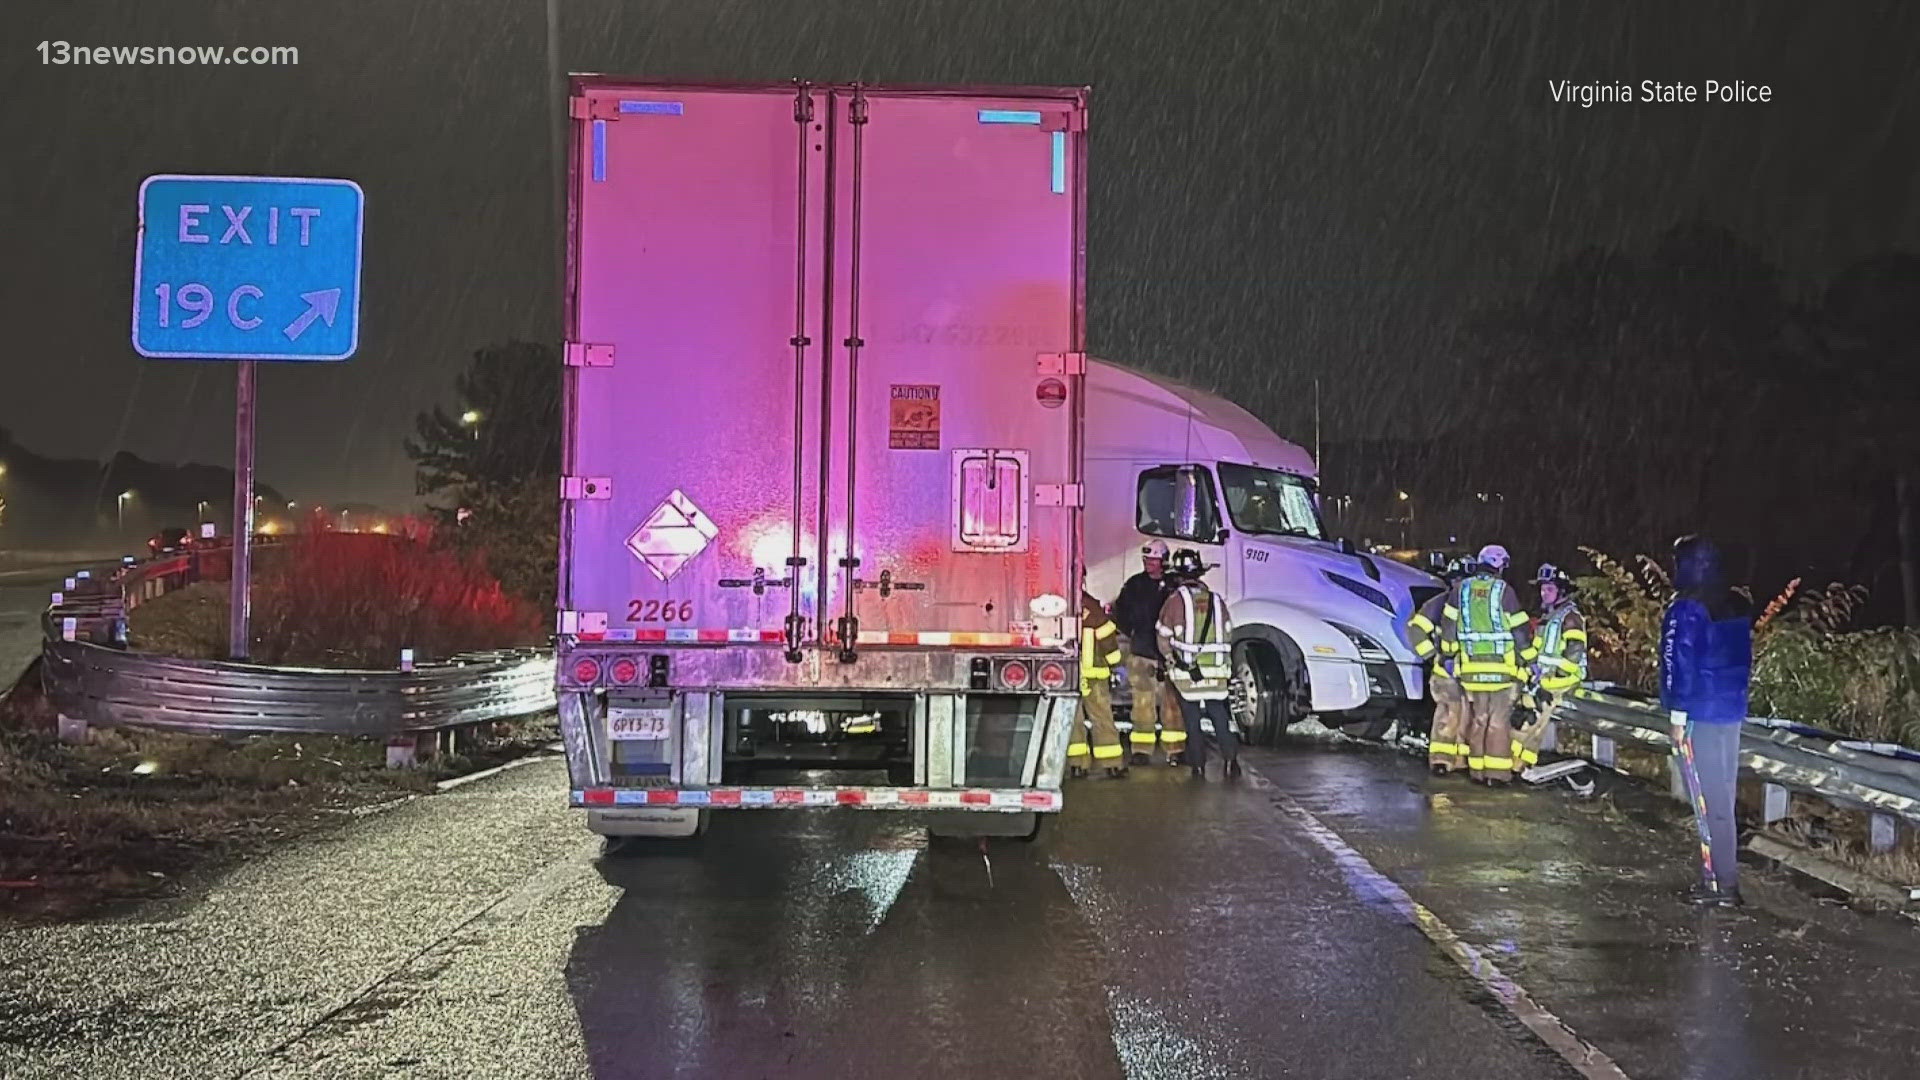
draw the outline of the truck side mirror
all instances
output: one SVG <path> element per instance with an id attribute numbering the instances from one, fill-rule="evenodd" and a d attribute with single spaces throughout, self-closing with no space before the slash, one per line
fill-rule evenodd
<path id="1" fill-rule="evenodd" d="M 1214 543 L 1219 544 L 1224 544 L 1230 537 L 1230 532 L 1225 526 L 1218 529 L 1214 538 Z"/>

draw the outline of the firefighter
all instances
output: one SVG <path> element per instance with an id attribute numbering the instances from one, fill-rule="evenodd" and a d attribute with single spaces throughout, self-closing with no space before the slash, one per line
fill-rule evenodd
<path id="1" fill-rule="evenodd" d="M 1535 581 L 1540 593 L 1541 611 L 1532 638 L 1538 654 L 1531 667 L 1531 677 L 1521 701 L 1526 706 L 1531 698 L 1532 719 L 1515 733 L 1512 743 L 1513 769 L 1516 775 L 1538 763 L 1540 746 L 1558 700 L 1581 683 L 1587 676 L 1587 633 L 1583 617 L 1574 600 L 1576 586 L 1566 574 L 1550 563 L 1539 566 Z"/>
<path id="2" fill-rule="evenodd" d="M 1206 568 L 1198 552 L 1184 548 L 1174 552 L 1167 569 L 1174 585 L 1163 605 L 1156 625 L 1160 653 L 1166 660 L 1168 679 L 1178 695 L 1185 731 L 1193 735 L 1185 756 L 1195 778 L 1205 777 L 1206 742 L 1200 719 L 1206 716 L 1224 760 L 1223 776 L 1237 779 L 1242 773 L 1227 703 L 1231 673 L 1231 622 L 1224 599 L 1207 588 L 1202 579 Z"/>
<path id="3" fill-rule="evenodd" d="M 1168 765 L 1179 765 L 1186 741 L 1186 729 L 1179 708 L 1168 704 L 1172 694 L 1159 675 L 1163 662 L 1158 646 L 1156 624 L 1170 584 L 1164 573 L 1169 548 L 1163 540 L 1152 539 L 1141 548 L 1142 570 L 1126 581 L 1112 607 L 1113 618 L 1128 641 L 1127 673 L 1131 696 L 1129 745 L 1133 765 L 1150 765 L 1156 742 L 1165 750 Z"/>
<path id="4" fill-rule="evenodd" d="M 1530 664 L 1534 656 L 1527 617 L 1514 593 L 1501 576 L 1511 559 L 1501 545 L 1487 545 L 1479 551 L 1473 573 L 1452 587 L 1442 613 L 1441 648 L 1454 656 L 1454 672 L 1463 692 L 1466 713 L 1465 732 L 1470 777 L 1474 782 L 1500 786 L 1510 781 L 1513 770 L 1510 716 L 1521 682 L 1527 679 L 1522 664 Z"/>
<path id="5" fill-rule="evenodd" d="M 1123 658 L 1118 642 L 1118 629 L 1105 610 L 1083 587 L 1081 625 L 1080 681 L 1082 708 L 1091 730 L 1090 744 L 1086 732 L 1077 732 L 1078 738 L 1068 745 L 1070 775 L 1077 778 L 1088 775 L 1089 760 L 1104 766 L 1108 776 L 1117 778 L 1125 775 L 1127 770 L 1117 729 L 1113 720 L 1110 693 L 1110 679 L 1115 666 Z"/>
<path id="6" fill-rule="evenodd" d="M 1454 653 L 1451 647 L 1444 648 L 1439 629 L 1453 586 L 1468 575 L 1467 565 L 1457 558 L 1447 565 L 1443 578 L 1448 587 L 1428 600 L 1409 621 L 1407 631 L 1410 646 L 1418 658 L 1433 661 L 1427 681 L 1435 707 L 1429 737 L 1429 766 L 1434 774 L 1442 776 L 1467 769 L 1469 753 L 1464 738 L 1465 704 L 1460 683 L 1453 673 Z"/>

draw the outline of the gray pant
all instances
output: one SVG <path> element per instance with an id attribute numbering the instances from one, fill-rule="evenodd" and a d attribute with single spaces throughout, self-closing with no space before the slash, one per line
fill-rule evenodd
<path id="1" fill-rule="evenodd" d="M 1738 837 L 1735 813 L 1740 735 L 1742 726 L 1740 722 L 1689 722 L 1688 726 L 1694 749 L 1695 764 L 1706 809 L 1713 873 L 1722 892 L 1736 890 L 1738 877 Z"/>

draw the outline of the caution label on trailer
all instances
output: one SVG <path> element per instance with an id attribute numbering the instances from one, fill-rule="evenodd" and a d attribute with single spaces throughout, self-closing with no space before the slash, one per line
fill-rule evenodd
<path id="1" fill-rule="evenodd" d="M 917 450 L 938 450 L 940 445 L 940 387 L 936 385 L 913 385 L 893 384 L 890 388 L 889 415 L 889 448 L 894 449 Z"/>

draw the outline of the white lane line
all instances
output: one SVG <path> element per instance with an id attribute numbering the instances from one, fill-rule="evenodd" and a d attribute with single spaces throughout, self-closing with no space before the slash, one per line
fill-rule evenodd
<path id="1" fill-rule="evenodd" d="M 1499 1001 L 1514 1018 L 1583 1075 L 1594 1080 L 1631 1080 L 1607 1054 L 1578 1036 L 1567 1024 L 1537 1002 L 1520 986 L 1428 909 L 1416 901 L 1304 807 L 1249 766 L 1246 775 L 1273 798 L 1277 806 L 1332 857 L 1351 880 L 1359 879 Z"/>
<path id="2" fill-rule="evenodd" d="M 437 782 L 435 786 L 438 791 L 443 792 L 476 781 L 496 775 L 511 769 L 543 761 L 553 760 L 555 755 L 544 753 L 538 753 L 523 757 L 513 759 L 501 765 Z"/>

